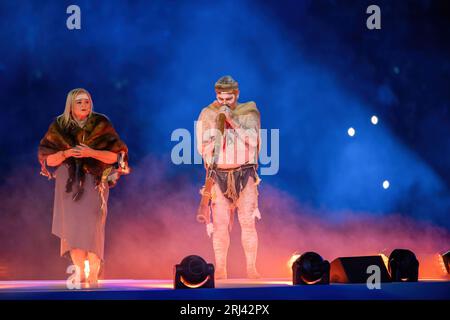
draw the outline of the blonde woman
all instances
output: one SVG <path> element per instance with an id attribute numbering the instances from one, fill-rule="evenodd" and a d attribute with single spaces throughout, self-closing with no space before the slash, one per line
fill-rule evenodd
<path id="1" fill-rule="evenodd" d="M 104 248 L 105 226 L 109 188 L 115 185 L 120 175 L 128 173 L 128 150 L 126 145 L 120 138 L 107 117 L 93 111 L 93 104 L 91 96 L 87 90 L 81 88 L 72 90 L 68 93 L 64 113 L 53 121 L 44 137 L 40 142 L 38 156 L 41 166 L 41 174 L 46 176 L 50 179 L 55 178 L 55 190 L 52 232 L 61 239 L 61 256 L 70 257 L 73 263 L 79 267 L 82 282 L 86 282 L 91 285 L 97 285 L 100 266 L 104 256 Z M 89 261 L 89 277 L 84 279 L 86 259 Z"/>

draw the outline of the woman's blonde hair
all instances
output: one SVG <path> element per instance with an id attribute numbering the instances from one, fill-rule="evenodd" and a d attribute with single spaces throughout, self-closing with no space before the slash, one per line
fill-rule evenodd
<path id="1" fill-rule="evenodd" d="M 57 118 L 59 124 L 62 128 L 66 128 L 70 125 L 73 124 L 77 124 L 72 115 L 72 108 L 74 104 L 76 96 L 81 93 L 83 93 L 87 94 L 90 100 L 91 104 L 91 110 L 89 115 L 88 118 L 92 115 L 93 109 L 93 103 L 92 98 L 90 94 L 86 89 L 81 88 L 77 88 L 72 90 L 68 93 L 65 106 L 64 113 Z"/>

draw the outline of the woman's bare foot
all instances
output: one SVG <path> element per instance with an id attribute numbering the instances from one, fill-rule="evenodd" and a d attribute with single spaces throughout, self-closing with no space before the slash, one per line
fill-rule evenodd
<path id="1" fill-rule="evenodd" d="M 98 287 L 98 279 L 97 275 L 92 274 L 91 273 L 87 279 L 87 280 L 86 284 L 89 286 L 87 287 L 95 287 L 93 288 Z"/>
<path id="2" fill-rule="evenodd" d="M 98 276 L 100 269 L 100 265 L 101 261 L 95 253 L 89 252 L 88 251 L 87 257 L 88 255 L 89 267 L 89 275 L 87 280 L 88 284 L 92 287 L 97 287 L 98 285 Z"/>
<path id="3" fill-rule="evenodd" d="M 70 254 L 72 261 L 72 263 L 78 267 L 80 274 L 80 280 L 81 284 L 86 282 L 85 269 L 85 262 L 87 255 L 86 251 L 84 251 L 80 249 L 75 248 L 71 250 L 70 249 Z"/>

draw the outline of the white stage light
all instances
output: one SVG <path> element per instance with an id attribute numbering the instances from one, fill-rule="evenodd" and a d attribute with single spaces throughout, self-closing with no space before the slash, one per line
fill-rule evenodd
<path id="1" fill-rule="evenodd" d="M 350 127 L 348 130 L 348 135 L 352 137 L 354 136 L 356 132 L 354 128 Z"/>
<path id="2" fill-rule="evenodd" d="M 376 125 L 378 122 L 378 117 L 374 115 L 371 117 L 371 121 L 373 125 Z"/>

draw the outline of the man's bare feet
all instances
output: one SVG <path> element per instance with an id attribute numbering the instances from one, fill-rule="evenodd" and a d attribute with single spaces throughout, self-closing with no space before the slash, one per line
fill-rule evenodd
<path id="1" fill-rule="evenodd" d="M 248 269 L 247 271 L 247 275 L 249 279 L 257 279 L 261 278 L 261 276 L 256 269 L 257 268 L 251 268 L 253 269 Z"/>
<path id="2" fill-rule="evenodd" d="M 227 271 L 225 270 L 219 270 L 219 269 L 215 271 L 214 279 L 215 278 L 217 280 L 227 279 Z"/>

